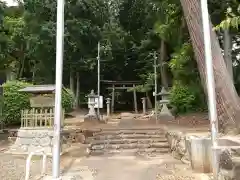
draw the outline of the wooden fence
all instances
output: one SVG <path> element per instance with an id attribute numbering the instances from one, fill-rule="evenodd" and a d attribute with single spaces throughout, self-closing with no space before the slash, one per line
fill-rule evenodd
<path id="1" fill-rule="evenodd" d="M 21 127 L 53 127 L 54 125 L 54 108 L 33 108 L 29 110 L 27 109 L 21 111 Z M 63 127 L 64 115 L 64 110 L 62 110 L 61 120 L 61 124 Z"/>

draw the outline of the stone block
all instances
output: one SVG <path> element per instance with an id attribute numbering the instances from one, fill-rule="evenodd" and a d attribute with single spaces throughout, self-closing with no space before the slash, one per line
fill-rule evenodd
<path id="1" fill-rule="evenodd" d="M 212 160 L 211 162 L 212 156 L 211 141 L 209 138 L 199 137 L 192 137 L 190 140 L 190 149 L 189 149 L 191 157 L 191 165 L 193 170 L 200 173 L 208 173 L 212 172 Z"/>
<path id="2" fill-rule="evenodd" d="M 18 137 L 16 141 L 20 144 L 23 145 L 28 145 L 32 143 L 32 139 L 31 138 L 27 138 L 19 137 L 19 139 Z"/>
<path id="3" fill-rule="evenodd" d="M 39 138 L 39 144 L 44 147 L 47 146 L 51 146 L 52 144 L 52 137 L 46 136 L 47 137 Z"/>
<path id="4" fill-rule="evenodd" d="M 219 147 L 216 152 L 218 157 L 219 165 L 220 172 L 228 172 L 226 177 L 229 178 L 230 176 L 230 180 L 236 180 L 236 178 L 240 176 L 240 155 L 239 157 L 240 143 L 235 143 L 238 142 L 232 139 L 222 137 L 222 138 L 218 139 L 218 145 Z M 191 161 L 193 169 L 196 169 L 201 172 L 212 172 L 212 151 L 213 153 L 211 139 L 207 137 L 194 137 L 194 141 L 192 138 L 191 145 Z"/>
<path id="5" fill-rule="evenodd" d="M 173 155 L 176 159 L 183 159 L 183 162 L 185 162 L 189 159 L 189 155 L 188 150 L 186 144 L 186 139 L 185 134 L 182 133 L 177 131 L 171 131 L 166 134 L 166 136 L 167 140 Z"/>
<path id="6" fill-rule="evenodd" d="M 37 151 L 40 149 L 44 149 L 44 152 L 50 155 L 52 154 L 53 138 L 53 129 L 47 128 L 35 129 L 31 128 L 27 129 L 28 128 L 24 129 L 19 129 L 17 135 L 18 133 L 18 135 L 15 142 L 8 152 L 8 153 L 19 154 L 28 154 L 31 152 Z M 60 142 L 61 144 L 62 146 L 62 142 Z"/>

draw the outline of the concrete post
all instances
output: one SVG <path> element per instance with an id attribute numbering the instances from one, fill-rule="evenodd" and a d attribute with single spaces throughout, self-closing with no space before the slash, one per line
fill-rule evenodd
<path id="1" fill-rule="evenodd" d="M 110 107 L 111 99 L 109 98 L 106 99 L 107 109 L 107 117 L 111 116 L 110 115 Z"/>
<path id="2" fill-rule="evenodd" d="M 144 97 L 142 98 L 140 99 L 142 99 L 143 109 L 143 114 L 146 114 L 146 98 Z"/>

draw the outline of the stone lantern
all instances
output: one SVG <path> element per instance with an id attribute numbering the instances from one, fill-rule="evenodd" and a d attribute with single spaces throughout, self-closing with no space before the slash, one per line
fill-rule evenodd
<path id="1" fill-rule="evenodd" d="M 95 99 L 99 97 L 94 93 L 94 90 L 91 90 L 91 93 L 87 96 L 88 98 L 88 105 L 89 111 L 87 115 L 85 116 L 84 120 L 91 120 L 98 119 L 95 109 L 95 107 L 97 104 Z"/>
<path id="2" fill-rule="evenodd" d="M 174 117 L 168 108 L 167 105 L 170 104 L 170 99 L 169 101 L 168 97 L 170 93 L 166 91 L 167 90 L 163 87 L 160 93 L 158 94 L 163 98 L 160 101 L 161 106 L 162 104 L 162 108 L 160 114 L 159 113 L 160 119 L 173 120 L 174 118 Z"/>

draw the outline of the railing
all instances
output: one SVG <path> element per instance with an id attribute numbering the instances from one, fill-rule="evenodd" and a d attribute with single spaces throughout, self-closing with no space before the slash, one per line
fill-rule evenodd
<path id="1" fill-rule="evenodd" d="M 28 109 L 24 110 L 21 111 L 21 127 L 53 127 L 54 123 L 54 108 L 33 108 L 29 110 Z M 61 124 L 63 125 L 64 115 L 64 110 L 62 110 Z"/>
<path id="2" fill-rule="evenodd" d="M 44 151 L 44 149 L 40 149 L 40 150 L 33 152 L 31 152 L 28 156 L 28 157 L 26 161 L 26 167 L 25 180 L 29 180 L 30 178 L 30 174 L 31 160 L 33 155 L 42 155 L 43 158 L 42 163 L 42 167 L 41 176 L 44 176 L 46 173 L 47 158 L 47 154 Z"/>

